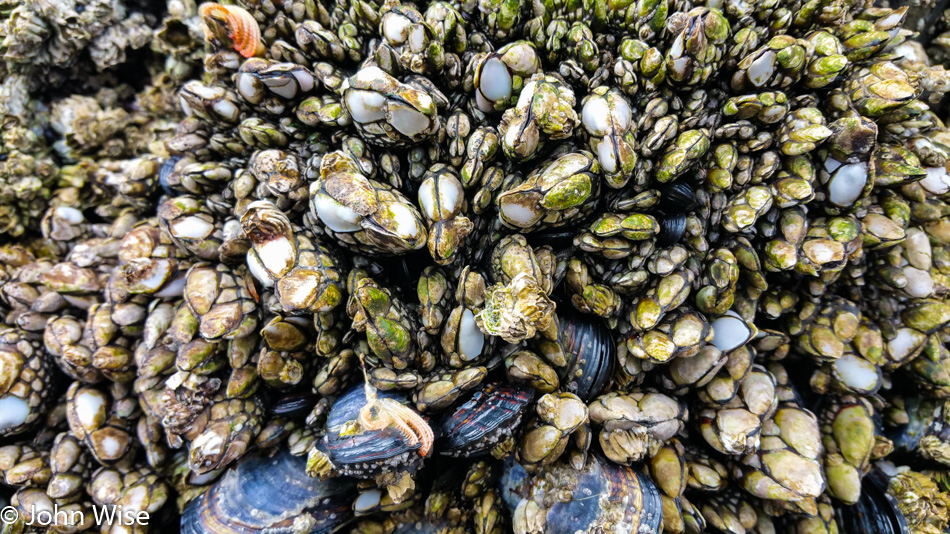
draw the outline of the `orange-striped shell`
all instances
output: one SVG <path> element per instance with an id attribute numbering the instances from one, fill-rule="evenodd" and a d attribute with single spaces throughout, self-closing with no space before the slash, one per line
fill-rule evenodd
<path id="1" fill-rule="evenodd" d="M 241 7 L 214 3 L 204 3 L 199 8 L 199 14 L 205 21 L 206 26 L 209 25 L 208 18 L 223 21 L 228 31 L 228 37 L 231 41 L 234 48 L 244 57 L 248 58 L 255 55 L 260 44 L 261 35 L 258 23 L 249 12 Z M 214 36 L 206 27 L 206 35 L 209 39 Z"/>

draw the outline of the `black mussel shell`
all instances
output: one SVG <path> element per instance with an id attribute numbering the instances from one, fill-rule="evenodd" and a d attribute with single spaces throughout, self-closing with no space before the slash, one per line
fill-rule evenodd
<path id="1" fill-rule="evenodd" d="M 171 196 L 177 196 L 179 193 L 172 188 L 168 181 L 168 179 L 177 163 L 182 158 L 179 156 L 172 156 L 164 162 L 159 171 L 159 182 L 165 193 Z"/>
<path id="2" fill-rule="evenodd" d="M 546 246 L 550 246 L 555 250 L 569 249 L 573 247 L 574 238 L 577 233 L 576 228 L 554 228 L 546 231 L 524 234 L 527 241 L 532 247 Z"/>
<path id="3" fill-rule="evenodd" d="M 268 411 L 271 415 L 280 416 L 290 418 L 298 418 L 306 416 L 318 402 L 319 396 L 312 393 L 290 393 L 281 396 L 271 405 Z"/>
<path id="4" fill-rule="evenodd" d="M 568 364 L 558 372 L 562 390 L 575 394 L 586 403 L 601 393 L 608 384 L 612 376 L 616 360 L 616 347 L 609 329 L 603 321 L 596 317 L 572 312 L 565 312 L 558 316 L 559 340 Z"/>
<path id="5" fill-rule="evenodd" d="M 376 258 L 392 285 L 399 288 L 403 295 L 415 296 L 417 282 L 426 266 L 431 264 L 428 249 L 410 252 L 404 255 L 394 257 Z"/>
<path id="6" fill-rule="evenodd" d="M 919 395 L 907 394 L 904 397 L 904 408 L 908 417 L 907 425 L 891 426 L 887 428 L 887 437 L 893 441 L 896 455 L 909 461 L 918 460 L 918 446 L 921 439 L 926 436 L 936 436 L 942 441 L 950 440 L 950 425 L 944 424 L 945 416 L 942 403 Z"/>
<path id="7" fill-rule="evenodd" d="M 254 453 L 246 456 L 204 493 L 189 503 L 182 514 L 181 529 L 182 534 L 250 534 L 264 531 L 275 534 L 330 533 L 353 518 L 352 504 L 357 495 L 355 481 L 342 477 L 325 480 L 309 477 L 306 473 L 306 456 L 294 456 L 283 449 L 273 455 Z M 300 530 L 300 524 L 310 524 L 309 530 Z"/>
<path id="8" fill-rule="evenodd" d="M 660 231 L 656 238 L 656 245 L 661 248 L 669 247 L 678 243 L 685 233 L 687 222 L 687 216 L 683 211 L 672 212 L 663 213 L 658 216 L 660 228 Z"/>
<path id="9" fill-rule="evenodd" d="M 596 454 L 591 454 L 580 472 L 566 462 L 556 462 L 537 475 L 530 475 L 511 456 L 506 462 L 500 482 L 501 498 L 517 523 L 517 508 L 531 500 L 535 500 L 545 514 L 545 526 L 543 531 L 547 534 L 573 534 L 577 532 L 622 533 L 659 532 L 662 518 L 662 500 L 659 490 L 649 477 L 630 467 L 612 463 Z M 571 495 L 572 499 L 566 503 L 561 500 L 563 495 Z M 548 495 L 558 495 L 552 500 Z"/>
<path id="10" fill-rule="evenodd" d="M 840 505 L 836 507 L 837 524 L 840 532 L 846 533 L 895 534 L 907 534 L 908 530 L 906 520 L 898 507 L 897 502 L 892 496 L 886 493 L 888 477 L 878 469 L 873 469 L 862 481 L 862 488 L 861 497 L 855 505 L 849 506 Z"/>
<path id="11" fill-rule="evenodd" d="M 443 443 L 439 448 L 440 453 L 448 456 L 469 458 L 486 455 L 502 439 L 510 435 L 518 426 L 524 413 L 534 397 L 534 389 L 499 383 L 490 383 L 472 394 L 468 400 L 449 413 L 439 425 L 444 438 Z"/>
<path id="12" fill-rule="evenodd" d="M 685 213 L 689 211 L 696 206 L 695 192 L 691 185 L 685 181 L 678 180 L 666 185 L 661 191 L 661 195 L 660 204 L 664 211 L 675 212 L 679 211 Z"/>
<path id="13" fill-rule="evenodd" d="M 334 403 L 329 412 L 327 422 L 327 431 L 323 439 L 315 445 L 322 451 L 328 454 L 333 465 L 342 474 L 364 478 L 371 478 L 383 471 L 397 468 L 414 472 L 421 464 L 422 458 L 418 451 L 422 445 L 420 441 L 413 445 L 398 429 L 391 427 L 377 431 L 361 431 L 342 436 L 346 423 L 357 420 L 360 409 L 366 404 L 364 385 L 360 383 L 349 390 Z M 406 403 L 407 399 L 406 395 L 396 392 L 378 391 L 377 397 L 394 399 Z"/>

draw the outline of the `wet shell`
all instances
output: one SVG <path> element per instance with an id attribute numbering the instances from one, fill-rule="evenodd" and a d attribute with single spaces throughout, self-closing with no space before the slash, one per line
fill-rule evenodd
<path id="1" fill-rule="evenodd" d="M 659 213 L 660 232 L 657 236 L 656 241 L 657 246 L 662 248 L 669 247 L 679 242 L 685 233 L 687 222 L 687 213 L 697 205 L 693 187 L 683 180 L 679 180 L 668 184 L 662 189 L 659 208 Z"/>
<path id="2" fill-rule="evenodd" d="M 353 517 L 351 507 L 356 495 L 355 481 L 344 478 L 321 480 L 306 476 L 306 458 L 292 455 L 284 449 L 272 456 L 257 454 L 248 456 L 231 469 L 207 491 L 187 505 L 182 515 L 181 530 L 183 534 L 245 534 L 264 531 L 275 534 L 308 532 L 312 534 L 332 532 Z M 300 525 L 307 525 L 308 529 L 302 530 Z"/>
<path id="3" fill-rule="evenodd" d="M 895 454 L 902 455 L 911 460 L 918 451 L 920 440 L 926 436 L 936 436 L 940 442 L 946 442 L 950 437 L 950 425 L 945 423 L 944 408 L 942 403 L 912 395 L 906 395 L 904 408 L 907 414 L 908 420 L 907 425 L 893 426 L 886 428 L 887 436 L 894 444 Z"/>
<path id="4" fill-rule="evenodd" d="M 687 224 L 687 217 L 685 213 L 681 212 L 671 212 L 668 214 L 663 214 L 659 217 L 660 231 L 656 238 L 656 243 L 658 247 L 664 248 L 669 247 L 678 243 L 685 233 Z"/>
<path id="5" fill-rule="evenodd" d="M 616 359 L 616 347 L 609 330 L 603 321 L 591 316 L 570 312 L 559 317 L 559 340 L 568 363 L 559 374 L 563 390 L 575 394 L 586 402 L 600 394 L 608 384 L 613 373 Z"/>
<path id="6" fill-rule="evenodd" d="M 861 497 L 854 506 L 836 506 L 837 523 L 841 532 L 854 533 L 895 534 L 901 534 L 909 532 L 906 520 L 898 507 L 896 499 L 885 492 L 886 484 L 886 477 L 881 471 L 874 469 L 863 479 Z"/>
<path id="7" fill-rule="evenodd" d="M 511 435 L 521 422 L 522 416 L 530 404 L 534 396 L 534 391 L 527 388 L 491 383 L 473 394 L 471 398 L 452 412 L 441 422 L 440 426 L 445 439 L 439 450 L 442 455 L 469 458 L 486 455 L 502 439 Z"/>
<path id="8" fill-rule="evenodd" d="M 298 393 L 296 394 L 286 394 L 275 401 L 268 411 L 271 415 L 293 418 L 303 417 L 309 413 L 319 400 L 317 395 L 305 393 Z"/>
<path id="9" fill-rule="evenodd" d="M 671 211 L 678 210 L 686 212 L 693 208 L 696 203 L 694 188 L 682 179 L 668 184 L 662 191 L 660 203 L 662 207 Z"/>
<path id="10" fill-rule="evenodd" d="M 214 3 L 204 3 L 199 8 L 199 14 L 209 25 L 209 19 L 214 22 L 222 21 L 227 29 L 228 38 L 232 41 L 234 49 L 246 58 L 254 56 L 260 44 L 261 37 L 259 25 L 250 13 L 241 7 L 228 5 L 227 6 Z M 210 38 L 214 35 L 209 31 L 207 36 Z"/>
<path id="11" fill-rule="evenodd" d="M 513 530 L 518 534 L 529 532 L 543 532 L 547 534 L 571 534 L 582 532 L 612 534 L 658 533 L 662 517 L 662 501 L 659 491 L 650 478 L 629 467 L 612 463 L 593 453 L 582 469 L 577 471 L 569 464 L 560 462 L 553 464 L 535 476 L 528 475 L 522 466 L 509 457 L 499 484 L 503 501 L 511 513 Z M 563 502 L 568 494 L 572 499 Z"/>
<path id="12" fill-rule="evenodd" d="M 413 472 L 421 465 L 422 458 L 418 450 L 423 446 L 421 442 L 412 445 L 398 429 L 391 427 L 377 431 L 350 432 L 346 435 L 340 436 L 354 425 L 360 410 L 367 403 L 362 382 L 348 391 L 334 403 L 328 415 L 326 436 L 316 444 L 318 449 L 327 454 L 336 469 L 346 475 L 372 479 L 378 473 L 396 468 Z M 394 399 L 408 404 L 408 398 L 401 393 L 378 391 L 378 397 Z"/>
<path id="13" fill-rule="evenodd" d="M 173 156 L 168 158 L 161 167 L 159 173 L 159 182 L 165 193 L 172 196 L 177 196 L 178 193 L 173 189 L 169 182 L 169 179 L 176 165 L 181 158 L 180 156 Z"/>
<path id="14" fill-rule="evenodd" d="M 569 229 L 552 229 L 545 231 L 532 233 L 525 236 L 528 242 L 532 247 L 549 246 L 558 251 L 571 248 L 576 234 L 576 229 L 573 228 Z M 582 226 L 579 222 L 577 226 Z"/>

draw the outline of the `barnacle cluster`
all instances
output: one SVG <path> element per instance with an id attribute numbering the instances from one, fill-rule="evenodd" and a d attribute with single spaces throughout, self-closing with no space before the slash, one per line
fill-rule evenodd
<path id="1" fill-rule="evenodd" d="M 222 4 L 172 0 L 162 7 L 129 0 L 0 0 L 0 475 L 0 498 L 21 513 L 4 531 L 23 532 L 38 510 L 88 511 L 110 505 L 153 515 L 153 531 L 217 532 L 534 532 L 799 533 L 945 531 L 950 517 L 950 110 L 950 14 L 929 15 L 940 2 L 879 6 L 863 0 L 683 0 L 247 1 Z M 75 523 L 51 525 L 50 532 L 121 531 L 125 526 Z"/>

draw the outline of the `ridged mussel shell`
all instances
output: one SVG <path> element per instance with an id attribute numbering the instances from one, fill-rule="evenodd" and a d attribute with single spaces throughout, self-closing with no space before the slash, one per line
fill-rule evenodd
<path id="1" fill-rule="evenodd" d="M 411 446 L 408 439 L 396 428 L 390 427 L 377 431 L 362 431 L 341 436 L 346 424 L 357 419 L 360 409 L 367 403 L 363 383 L 353 387 L 340 397 L 332 406 L 328 415 L 326 435 L 316 444 L 317 448 L 328 455 L 335 468 L 344 475 L 366 478 L 370 478 L 385 470 L 396 469 L 415 471 L 421 464 L 422 458 L 418 451 L 421 446 L 421 441 Z M 408 404 L 406 395 L 396 392 L 379 391 L 376 395 L 380 398 L 389 398 Z"/>
<path id="2" fill-rule="evenodd" d="M 274 416 L 278 416 L 290 418 L 298 418 L 306 416 L 313 408 L 317 403 L 319 399 L 317 395 L 309 393 L 288 393 L 275 400 L 268 410 L 268 413 Z"/>
<path id="3" fill-rule="evenodd" d="M 945 423 L 946 416 L 942 402 L 915 395 L 903 395 L 904 401 L 904 410 L 907 415 L 907 424 L 890 426 L 886 428 L 886 436 L 894 443 L 894 451 L 896 455 L 905 457 L 909 461 L 916 457 L 920 440 L 926 436 L 937 436 L 942 443 L 950 439 L 950 425 Z"/>
<path id="4" fill-rule="evenodd" d="M 666 185 L 661 192 L 660 207 L 665 210 L 687 212 L 693 208 L 696 204 L 695 192 L 692 186 L 684 180 L 678 180 Z"/>
<path id="5" fill-rule="evenodd" d="M 887 477 L 878 469 L 873 469 L 862 481 L 861 497 L 855 505 L 849 506 L 840 505 L 836 507 L 836 518 L 840 533 L 903 534 L 909 532 L 906 520 L 897 505 L 897 501 L 890 495 L 886 493 Z"/>
<path id="6" fill-rule="evenodd" d="M 659 533 L 662 516 L 662 502 L 659 490 L 650 478 L 630 467 L 612 463 L 596 454 L 590 454 L 582 470 L 577 471 L 568 463 L 561 461 L 554 463 L 535 475 L 530 475 L 511 457 L 506 462 L 500 483 L 501 496 L 513 519 L 514 532 L 521 532 L 526 508 L 532 500 L 539 506 L 544 515 L 541 530 L 547 534 L 573 534 L 577 532 L 594 532 L 608 534 Z M 539 517 L 529 519 L 532 526 L 539 526 Z M 571 495 L 571 500 L 562 502 L 565 495 Z"/>
<path id="7" fill-rule="evenodd" d="M 562 390 L 573 393 L 586 402 L 600 394 L 608 384 L 612 376 L 616 360 L 616 347 L 609 329 L 603 321 L 595 317 L 573 312 L 567 312 L 560 315 L 558 319 L 559 341 L 567 362 L 566 366 L 558 371 Z"/>
<path id="8" fill-rule="evenodd" d="M 306 456 L 293 456 L 286 450 L 282 449 L 272 456 L 258 453 L 248 455 L 206 491 L 188 504 L 182 515 L 180 531 L 184 534 L 249 534 L 263 531 L 274 534 L 326 533 L 334 531 L 353 517 L 352 504 L 357 495 L 355 480 L 339 477 L 323 481 L 306 475 Z M 301 525 L 310 525 L 306 530 L 301 530 Z"/>
<path id="9" fill-rule="evenodd" d="M 679 242 L 685 233 L 687 224 L 687 213 L 695 207 L 696 201 L 694 189 L 685 180 L 678 180 L 667 185 L 662 189 L 657 218 L 660 226 L 660 231 L 656 238 L 656 245 L 661 248 L 669 247 Z"/>
<path id="10" fill-rule="evenodd" d="M 438 449 L 442 455 L 471 458 L 486 455 L 502 439 L 510 435 L 520 424 L 522 416 L 529 406 L 534 396 L 534 391 L 529 388 L 498 383 L 490 383 L 472 394 L 468 400 L 449 412 L 439 425 L 444 437 L 443 443 Z"/>
<path id="11" fill-rule="evenodd" d="M 172 156 L 164 162 L 159 171 L 159 181 L 160 185 L 166 194 L 173 196 L 177 196 L 178 194 L 172 186 L 169 181 L 170 176 L 174 170 L 176 165 L 181 158 L 180 156 Z"/>
<path id="12" fill-rule="evenodd" d="M 687 221 L 687 217 L 685 213 L 681 212 L 662 212 L 658 218 L 659 220 L 660 230 L 656 238 L 656 245 L 661 248 L 665 248 L 673 246 L 681 240 L 686 231 Z"/>

